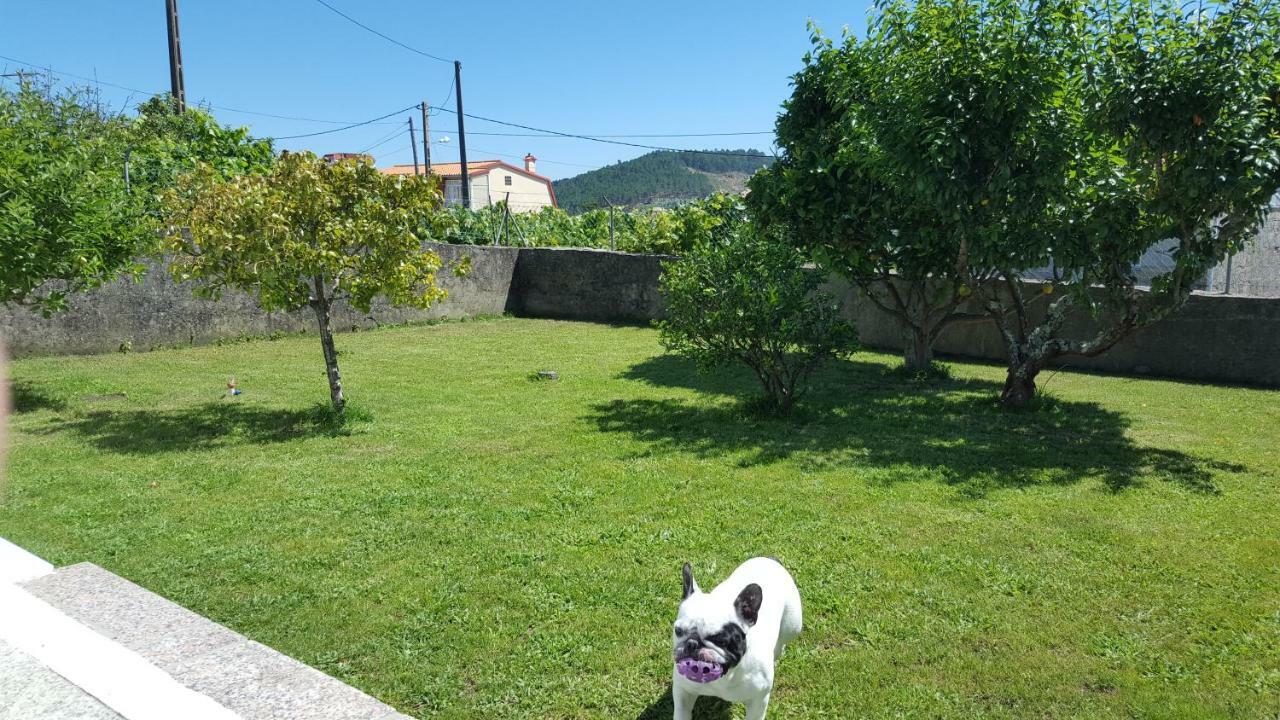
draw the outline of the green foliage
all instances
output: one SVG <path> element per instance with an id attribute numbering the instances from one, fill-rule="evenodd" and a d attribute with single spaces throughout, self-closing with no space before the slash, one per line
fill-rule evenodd
<path id="1" fill-rule="evenodd" d="M 750 175 L 773 160 L 767 157 L 744 157 L 744 155 L 765 155 L 758 150 L 743 149 L 722 151 L 729 154 L 717 154 L 710 152 L 685 152 L 655 151 L 636 158 L 554 182 L 557 199 L 561 207 L 574 214 L 595 208 L 607 207 L 609 202 L 622 207 L 639 207 L 651 205 L 664 205 L 706 197 L 716 191 L 716 186 L 707 175 Z"/>
<path id="2" fill-rule="evenodd" d="M 235 128 L 221 125 L 208 113 L 198 108 L 190 108 L 179 114 L 170 96 L 156 96 L 138 106 L 138 115 L 130 122 L 131 163 L 130 175 L 133 186 L 147 193 L 149 201 L 157 201 L 163 191 L 176 185 L 179 176 L 205 166 L 224 179 L 246 174 L 260 174 L 266 172 L 275 160 L 271 140 L 251 138 L 247 128 Z"/>
<path id="3" fill-rule="evenodd" d="M 1063 92 L 1069 111 L 1079 119 L 1072 126 L 1073 161 L 1063 176 L 1063 200 L 1042 218 L 1047 231 L 1036 244 L 1041 262 L 1053 261 L 1062 292 L 1026 298 L 1011 281 L 1009 292 L 991 293 L 990 304 L 1010 349 L 1009 374 L 1003 396 L 1006 405 L 1024 404 L 1034 395 L 1036 374 L 1059 356 L 1093 356 L 1106 351 L 1134 331 L 1179 309 L 1203 274 L 1256 235 L 1280 178 L 1280 8 L 1247 0 L 1230 0 L 1190 12 L 1168 0 L 1114 9 L 1075 5 L 1062 32 L 1072 39 L 1070 73 Z M 1149 292 L 1138 287 L 1133 266 L 1145 251 L 1171 238 L 1175 243 L 1172 268 L 1153 278 Z M 1082 336 L 1068 332 L 1065 319 L 1072 308 L 1082 308 L 1101 319 L 1098 331 Z M 1052 298 L 1043 314 L 1029 311 L 1042 298 Z M 1001 269 L 1012 282 L 1023 268 Z"/>
<path id="4" fill-rule="evenodd" d="M 659 323 L 662 343 L 669 350 L 689 358 L 704 372 L 739 361 L 752 369 L 764 389 L 767 408 L 785 415 L 804 392 L 808 377 L 822 362 L 851 352 L 855 346 L 853 328 L 840 316 L 838 303 L 821 289 L 822 275 L 804 267 L 804 256 L 796 249 L 738 220 L 719 227 L 709 242 L 699 243 L 681 258 L 665 263 L 661 282 L 668 318 Z"/>
<path id="5" fill-rule="evenodd" d="M 178 281 L 198 280 L 202 292 L 216 297 L 226 287 L 252 292 L 266 310 L 296 310 L 316 301 L 341 299 L 366 312 L 379 294 L 396 304 L 426 307 L 444 298 L 446 292 L 435 285 L 435 275 L 442 265 L 438 255 L 421 247 L 420 220 L 435 213 L 442 202 L 437 183 L 424 177 L 383 175 L 367 162 L 355 160 L 329 164 L 310 153 L 284 154 L 267 174 L 240 176 L 227 180 L 208 170 L 181 176 L 178 187 L 165 195 L 171 225 L 189 230 L 170 234 L 169 248 L 175 255 L 170 269 Z M 315 278 L 323 279 L 324 297 L 315 296 Z"/>
<path id="6" fill-rule="evenodd" d="M 89 90 L 56 91 L 50 81 L 23 81 L 16 90 L 0 88 L 0 301 L 30 304 L 47 314 L 64 308 L 67 293 L 85 290 L 141 267 L 134 260 L 158 247 L 159 195 L 203 162 L 221 177 L 264 171 L 273 161 L 270 141 L 251 139 L 246 130 L 222 127 L 208 114 L 194 108 L 177 115 L 168 99 L 158 96 L 140 105 L 136 118 L 108 113 Z"/>
<path id="7" fill-rule="evenodd" d="M 784 158 L 752 179 L 749 199 L 766 222 L 786 228 L 826 268 L 842 274 L 865 290 L 873 301 L 898 318 L 915 350 L 914 369 L 928 368 L 928 348 L 966 298 L 1003 266 L 1023 266 L 1034 259 L 1035 246 L 1027 237 L 1060 188 L 1069 159 L 1066 120 L 1058 104 L 1065 61 L 1049 4 L 968 0 L 881 3 L 863 41 L 848 34 L 839 44 L 813 30 L 813 44 L 776 128 Z"/>
<path id="8" fill-rule="evenodd" d="M 123 175 L 129 130 L 125 119 L 100 112 L 92 97 L 79 91 L 56 92 L 51 86 L 27 80 L 15 90 L 0 87 L 0 302 L 30 304 L 47 314 L 65 307 L 65 294 L 90 288 L 139 267 L 133 260 L 155 238 L 150 228 L 140 221 L 143 205 L 139 195 L 127 192 Z"/>
<path id="9" fill-rule="evenodd" d="M 424 249 L 421 231 L 442 204 L 437 178 L 384 175 L 362 158 L 329 164 L 309 152 L 283 155 L 266 174 L 224 178 L 208 166 L 179 177 L 178 187 L 165 193 L 165 202 L 171 227 L 169 246 L 174 256 L 169 268 L 177 279 L 201 282 L 198 292 L 216 297 L 225 288 L 236 288 L 252 294 L 265 310 L 294 310 L 309 306 L 316 314 L 334 411 L 342 416 L 346 403 L 330 323 L 331 303 L 342 300 L 367 313 L 375 297 L 384 296 L 391 304 L 426 307 L 446 297 L 434 279 L 443 262 L 436 253 Z"/>
<path id="10" fill-rule="evenodd" d="M 610 212 L 606 209 L 590 210 L 574 216 L 559 208 L 544 207 L 539 212 L 514 214 L 507 218 L 505 229 L 501 204 L 473 210 L 454 205 L 444 213 L 431 217 L 431 232 L 446 242 L 464 244 L 492 244 L 496 238 L 504 245 L 535 247 L 575 247 L 610 248 Z M 671 209 L 615 210 L 613 214 L 613 242 L 617 250 L 638 253 L 680 254 L 700 243 L 708 241 L 712 232 L 737 210 L 738 198 L 722 194 L 714 194 L 706 199 L 683 204 Z"/>
<path id="11" fill-rule="evenodd" d="M 768 223 L 788 229 L 823 265 L 846 275 L 904 323 L 917 345 L 926 344 L 965 307 L 987 313 L 999 323 L 1010 352 L 1010 383 L 1004 398 L 1013 405 L 1031 398 L 1036 374 L 1055 357 L 1103 353 L 1136 329 L 1176 311 L 1205 272 L 1255 233 L 1269 198 L 1280 188 L 1280 9 L 1247 0 L 1213 3 L 1188 13 L 1177 2 L 1096 6 L 1081 0 L 1050 0 L 1028 4 L 1009 0 L 888 0 L 879 4 L 865 40 L 847 37 L 839 44 L 817 35 L 777 129 L 785 159 L 753 179 L 751 201 Z M 1176 244 L 1173 269 L 1154 279 L 1150 293 L 1138 288 L 1134 265 L 1145 252 L 1172 238 Z M 1065 317 L 1074 306 L 1102 319 L 1092 337 L 1065 337 Z M 1059 290 L 1023 297 L 1019 280 L 1051 264 Z"/>

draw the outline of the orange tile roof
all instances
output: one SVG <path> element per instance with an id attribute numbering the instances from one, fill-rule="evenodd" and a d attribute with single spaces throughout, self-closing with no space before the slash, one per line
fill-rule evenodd
<path id="1" fill-rule="evenodd" d="M 473 176 L 483 174 L 503 163 L 498 160 L 468 161 L 468 174 Z M 456 163 L 433 163 L 431 168 L 433 174 L 449 177 L 457 177 L 461 175 L 461 164 Z M 414 175 L 414 164 L 400 164 L 380 169 L 384 174 L 395 175 Z"/>

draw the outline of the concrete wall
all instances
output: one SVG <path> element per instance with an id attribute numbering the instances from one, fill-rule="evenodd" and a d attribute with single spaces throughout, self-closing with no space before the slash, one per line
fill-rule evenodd
<path id="1" fill-rule="evenodd" d="M 1261 298 L 1195 293 L 1175 315 L 1134 333 L 1106 353 L 1094 358 L 1062 358 L 1055 366 L 1210 381 L 1280 386 L 1280 299 Z M 857 327 L 861 341 L 869 347 L 897 352 L 903 348 L 902 332 L 895 319 L 864 300 L 843 281 L 835 281 L 831 288 L 844 300 L 845 314 Z M 934 347 L 939 354 L 1006 362 L 1006 347 L 998 329 L 990 322 L 953 324 L 943 331 Z M 1086 313 L 1072 315 L 1063 330 L 1066 337 L 1089 338 L 1098 326 Z M 1024 289 L 1030 298 L 1040 288 L 1029 282 Z"/>
<path id="2" fill-rule="evenodd" d="M 594 249 L 562 248 L 521 249 L 513 291 L 512 311 L 526 316 L 627 323 L 646 323 L 662 315 L 663 305 L 658 285 L 662 262 L 668 257 L 656 255 L 638 255 Z"/>
<path id="3" fill-rule="evenodd" d="M 226 292 L 218 302 L 194 297 L 191 286 L 174 282 L 159 263 L 150 263 L 140 281 L 120 280 L 69 299 L 70 310 L 47 320 L 25 308 L 0 306 L 0 330 L 11 356 L 116 352 L 124 344 L 137 351 L 182 344 L 205 344 L 221 339 L 280 332 L 315 331 L 315 317 L 308 308 L 294 313 L 264 312 L 243 292 Z M 511 248 L 485 248 L 482 261 L 474 262 L 472 274 L 460 279 L 443 270 L 437 279 L 450 292 L 447 301 L 424 311 L 376 304 L 368 315 L 343 304 L 334 307 L 333 325 L 339 331 L 440 318 L 506 313 L 509 291 L 519 251 Z M 435 247 L 447 264 L 465 255 L 475 255 L 475 247 L 440 245 Z"/>
<path id="4" fill-rule="evenodd" d="M 441 272 L 440 283 L 451 292 L 447 301 L 426 311 L 376 307 L 369 315 L 339 307 L 334 322 L 339 330 L 438 318 L 510 313 L 523 316 L 644 324 L 663 315 L 658 283 L 663 257 L 584 249 L 527 249 L 440 245 L 436 247 L 448 262 L 467 254 L 472 260 L 472 274 L 460 279 Z M 174 283 L 159 267 L 152 267 L 140 284 L 122 281 L 71 299 L 72 311 L 47 320 L 22 308 L 0 308 L 0 330 L 14 355 L 114 352 L 126 341 L 136 350 L 282 331 L 315 330 L 310 313 L 263 313 L 244 294 L 230 293 L 217 302 L 195 298 L 188 287 Z M 1108 353 L 1093 359 L 1068 359 L 1065 366 L 1183 378 L 1280 386 L 1280 299 L 1195 294 L 1177 315 L 1134 334 Z M 896 351 L 901 348 L 901 334 L 894 320 L 860 298 L 845 284 L 836 280 L 831 287 L 841 297 L 866 346 Z M 1002 361 L 1006 358 L 1000 335 L 990 323 L 954 325 L 942 334 L 936 346 L 938 353 Z M 1082 315 L 1071 320 L 1067 332 L 1087 332 L 1091 322 Z"/>

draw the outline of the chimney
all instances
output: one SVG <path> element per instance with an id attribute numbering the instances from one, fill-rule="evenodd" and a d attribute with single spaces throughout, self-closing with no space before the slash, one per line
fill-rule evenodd
<path id="1" fill-rule="evenodd" d="M 525 156 L 524 159 L 525 171 L 536 174 L 536 157 L 530 153 Z"/>

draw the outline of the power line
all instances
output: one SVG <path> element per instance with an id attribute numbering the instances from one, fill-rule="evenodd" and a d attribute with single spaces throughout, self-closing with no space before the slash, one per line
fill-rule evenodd
<path id="1" fill-rule="evenodd" d="M 760 158 L 773 158 L 769 155 L 752 153 L 741 153 L 729 151 L 703 151 L 635 143 L 601 137 L 556 131 L 476 115 L 463 112 L 465 117 L 506 126 L 514 127 L 535 132 L 570 138 L 574 138 L 602 143 L 626 146 L 654 150 L 673 152 Z M 456 114 L 456 110 L 440 108 L 444 111 Z"/>
<path id="2" fill-rule="evenodd" d="M 595 166 L 549 160 L 539 158 L 536 162 L 591 169 L 599 169 L 600 166 Z M 480 148 L 472 148 L 479 152 L 507 158 L 516 159 L 523 161 L 523 156 L 514 155 Z"/>
<path id="3" fill-rule="evenodd" d="M 660 138 L 740 136 L 773 134 L 765 131 L 751 132 L 669 134 L 607 134 L 591 135 L 544 129 L 472 114 L 464 113 L 466 117 L 501 125 L 527 130 L 538 134 L 475 132 L 471 135 L 521 137 L 559 137 L 654 150 L 674 152 L 761 158 L 771 158 L 771 155 L 722 151 L 694 150 L 628 142 L 616 138 Z M 342 127 L 311 133 L 273 137 L 277 140 L 306 138 L 338 132 L 357 127 L 378 123 L 393 115 L 414 108 L 416 104 L 374 119 L 351 123 L 334 120 L 285 115 L 207 104 L 211 108 L 225 111 L 287 120 L 331 124 L 343 123 Z M 0 54 L 0 59 L 46 71 L 54 75 L 74 78 L 127 91 L 148 95 L 161 94 L 165 91 L 150 91 L 101 80 L 96 78 L 58 70 L 49 67 Z M 456 111 L 439 105 L 432 109 L 438 112 L 448 112 L 456 115 Z M 322 0 L 315 0 L 341 15 L 343 14 Z M 569 163 L 546 161 L 554 164 L 573 165 Z M 450 96 L 454 86 L 451 81 Z M 436 59 L 440 58 L 423 53 Z"/>
<path id="4" fill-rule="evenodd" d="M 346 120 L 341 121 L 337 120 L 312 118 L 297 116 L 282 115 L 241 109 L 209 104 L 207 106 L 214 109 L 236 113 L 287 120 L 340 125 L 345 125 L 352 124 L 352 121 Z M 402 123 L 396 122 L 381 123 L 399 125 Z"/>
<path id="5" fill-rule="evenodd" d="M 101 80 L 96 77 L 92 77 L 55 69 L 51 67 L 6 56 L 0 54 L 0 58 L 24 66 L 36 68 L 57 76 L 79 79 L 88 82 L 146 95 L 163 94 L 162 90 L 150 91 Z M 204 103 L 205 107 L 229 112 L 295 121 L 345 125 L 352 124 L 351 121 L 343 121 L 276 114 Z"/>
<path id="6" fill-rule="evenodd" d="M 361 155 L 366 154 L 375 149 L 401 136 L 401 131 L 400 126 L 391 132 L 391 133 L 376 141 L 371 145 L 359 151 Z M 399 126 L 401 123 L 395 123 Z"/>
<path id="7" fill-rule="evenodd" d="M 551 160 L 540 158 L 536 161 L 541 163 L 581 168 L 592 170 L 598 169 L 603 166 L 588 165 Z M 518 160 L 523 160 L 523 156 L 516 155 L 479 148 L 469 148 L 479 152 L 499 157 L 503 157 Z M 383 156 L 384 160 L 392 158 L 398 158 L 409 152 L 409 148 L 403 148 Z M 435 139 L 431 144 L 446 147 L 450 144 Z M 447 162 L 456 164 L 456 161 L 445 161 Z M 473 161 L 476 162 L 483 162 L 483 160 Z M 441 164 L 438 160 L 436 164 Z"/>
<path id="8" fill-rule="evenodd" d="M 452 61 L 413 47 L 391 37 L 359 21 L 336 8 L 324 0 L 314 0 L 318 3 L 341 17 L 363 29 L 388 41 L 402 48 L 431 59 L 446 63 L 451 63 Z"/>
<path id="9" fill-rule="evenodd" d="M 669 134 L 599 134 L 595 133 L 581 134 L 593 138 L 683 138 L 772 135 L 774 131 L 755 131 L 751 132 L 699 133 Z M 469 131 L 471 135 L 511 137 L 548 138 L 567 137 L 564 135 L 554 135 L 530 133 L 502 133 Z M 577 135 L 569 135 L 570 139 L 578 137 Z"/>
<path id="10" fill-rule="evenodd" d="M 91 77 L 77 74 L 59 71 L 50 67 L 28 62 L 18 59 L 2 55 L 0 55 L 0 58 L 5 60 L 29 67 L 33 67 L 47 72 L 53 75 L 70 77 L 93 83 L 96 85 L 104 85 L 119 89 L 146 95 L 162 94 L 163 90 L 149 91 L 99 80 L 95 77 Z"/>
<path id="11" fill-rule="evenodd" d="M 311 137 L 335 133 L 363 126 L 369 125 L 417 107 L 417 103 L 391 112 L 381 116 L 364 121 L 328 130 L 310 133 L 286 136 L 275 136 L 270 139 L 276 140 L 295 139 Z"/>
<path id="12" fill-rule="evenodd" d="M 451 77 L 450 84 L 446 94 L 445 100 L 441 102 L 439 106 L 434 109 L 438 109 L 442 108 L 455 98 L 453 98 L 454 84 L 457 77 Z"/>

